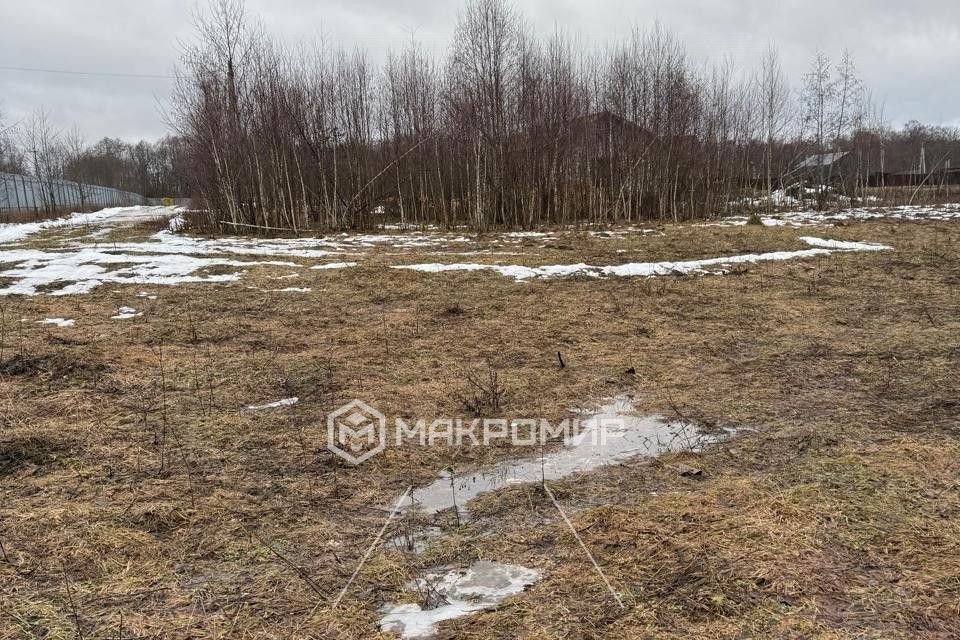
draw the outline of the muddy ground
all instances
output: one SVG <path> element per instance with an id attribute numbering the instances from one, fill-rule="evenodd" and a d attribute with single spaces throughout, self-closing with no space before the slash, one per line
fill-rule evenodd
<path id="1" fill-rule="evenodd" d="M 307 270 L 335 259 L 292 258 L 304 268 L 254 265 L 237 281 L 164 286 L 106 284 L 83 296 L 2 297 L 0 382 L 0 638 L 377 638 L 382 606 L 419 599 L 406 585 L 429 570 L 491 560 L 536 568 L 543 579 L 492 610 L 440 624 L 439 638 L 949 638 L 960 626 L 960 224 L 877 220 L 805 229 L 755 226 L 667 226 L 613 233 L 562 232 L 554 238 L 485 236 L 449 247 L 369 246 L 349 269 Z M 327 450 L 326 414 L 350 399 L 364 399 L 389 416 L 470 416 L 477 412 L 557 418 L 622 393 L 633 393 L 638 410 L 712 429 L 735 427 L 737 436 L 702 449 L 633 460 L 547 484 L 624 604 L 614 599 L 542 486 L 535 483 L 512 487 L 471 501 L 469 521 L 448 510 L 429 517 L 406 514 L 391 521 L 385 539 L 439 528 L 421 555 L 377 544 L 336 608 L 331 607 L 378 535 L 393 501 L 409 487 L 429 484 L 440 472 L 532 453 L 507 447 L 393 447 L 354 468 Z M 803 236 L 888 244 L 894 249 L 733 266 L 726 275 L 607 278 L 574 277 L 519 282 L 492 272 L 419 273 L 388 268 L 400 264 L 465 261 L 529 265 L 679 260 L 805 248 Z M 497 373 L 497 407 L 469 380 L 487 380 Z M 294 397 L 296 405 L 259 411 L 244 408 Z M 151 228 L 112 231 L 116 241 L 146 236 Z M 45 318 L 74 319 L 73 327 L 35 324 Z M 143 314 L 114 321 L 121 306 Z M 488 250 L 468 258 L 443 253 Z"/>

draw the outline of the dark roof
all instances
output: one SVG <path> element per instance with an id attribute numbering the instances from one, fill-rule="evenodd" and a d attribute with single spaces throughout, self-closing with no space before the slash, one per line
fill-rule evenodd
<path id="1" fill-rule="evenodd" d="M 828 167 L 838 162 L 850 153 L 841 151 L 822 154 L 817 154 L 809 156 L 799 163 L 796 168 L 798 170 L 811 168 Z"/>
<path id="2" fill-rule="evenodd" d="M 579 128 L 583 130 L 622 131 L 627 131 L 640 134 L 647 134 L 646 129 L 627 119 L 608 110 L 605 110 L 577 117 L 573 119 L 571 123 L 575 128 Z"/>

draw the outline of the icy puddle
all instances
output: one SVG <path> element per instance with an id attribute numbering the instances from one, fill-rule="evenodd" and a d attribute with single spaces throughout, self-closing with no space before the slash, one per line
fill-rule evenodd
<path id="1" fill-rule="evenodd" d="M 684 450 L 697 450 L 732 433 L 706 434 L 689 424 L 666 420 L 657 416 L 636 416 L 634 405 L 628 397 L 622 395 L 581 421 L 579 433 L 566 441 L 561 449 L 546 452 L 543 456 L 504 461 L 486 469 L 452 474 L 444 472 L 432 484 L 414 491 L 405 506 L 433 514 L 456 506 L 462 517 L 468 516 L 467 504 L 474 498 L 509 486 L 559 479 L 618 463 L 637 456 L 653 457 L 668 452 Z"/>
<path id="2" fill-rule="evenodd" d="M 440 622 L 457 618 L 495 607 L 508 597 L 521 593 L 529 586 L 540 580 L 541 575 L 539 571 L 516 565 L 510 565 L 487 561 L 481 561 L 474 564 L 466 571 L 451 571 L 445 574 L 433 574 L 412 583 L 410 589 L 419 593 L 427 604 L 426 609 L 416 604 L 395 605 L 383 609 L 380 625 L 383 630 L 395 633 L 406 639 L 418 639 L 429 638 L 438 632 L 436 625 Z"/>
<path id="3" fill-rule="evenodd" d="M 432 484 L 414 491 L 400 508 L 430 514 L 456 507 L 462 518 L 469 517 L 467 506 L 476 497 L 514 485 L 561 479 L 572 475 L 591 471 L 639 456 L 652 457 L 671 451 L 696 450 L 731 435 L 733 430 L 707 435 L 689 424 L 666 420 L 657 416 L 638 416 L 631 398 L 625 395 L 610 400 L 596 411 L 584 412 L 575 435 L 564 442 L 562 448 L 534 457 L 505 461 L 480 470 L 441 474 Z M 408 588 L 420 595 L 421 603 L 392 605 L 382 609 L 381 628 L 407 639 L 429 638 L 438 633 L 437 623 L 495 607 L 508 597 L 519 594 L 542 577 L 539 570 L 481 560 L 465 571 L 437 572 L 411 583 Z M 396 538 L 391 544 L 399 549 L 419 554 L 425 551 L 428 539 L 443 535 L 439 527 L 428 527 L 419 536 Z"/>

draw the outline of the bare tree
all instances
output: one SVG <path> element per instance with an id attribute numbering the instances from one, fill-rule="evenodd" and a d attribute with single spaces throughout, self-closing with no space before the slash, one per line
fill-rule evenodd
<path id="1" fill-rule="evenodd" d="M 24 171 L 24 164 L 22 155 L 19 150 L 14 139 L 15 129 L 15 125 L 6 122 L 3 112 L 0 110 L 0 172 L 21 173 Z"/>
<path id="2" fill-rule="evenodd" d="M 772 193 L 774 169 L 773 165 L 774 151 L 786 128 L 789 118 L 788 110 L 790 90 L 780 62 L 779 53 L 774 45 L 770 43 L 762 59 L 760 70 L 756 80 L 759 99 L 760 132 L 765 145 L 765 159 L 766 188 L 768 193 Z"/>
<path id="3" fill-rule="evenodd" d="M 28 170 L 41 186 L 43 207 L 49 214 L 58 208 L 57 180 L 61 178 L 64 166 L 61 133 L 52 123 L 44 109 L 39 109 L 31 114 L 21 128 L 20 135 L 22 144 L 26 153 Z"/>
<path id="4" fill-rule="evenodd" d="M 211 227 L 229 231 L 294 232 L 314 225 L 334 229 L 371 227 L 391 217 L 405 224 L 467 225 L 481 231 L 492 226 L 529 227 L 585 221 L 598 224 L 653 218 L 677 220 L 723 214 L 737 208 L 756 187 L 772 191 L 788 161 L 803 149 L 817 153 L 821 186 L 829 181 L 824 154 L 832 148 L 852 144 L 865 122 L 857 106 L 860 92 L 851 59 L 845 58 L 835 78 L 827 56 L 818 53 L 801 93 L 802 126 L 797 139 L 792 138 L 793 107 L 777 50 L 771 46 L 750 78 L 728 60 L 706 68 L 690 63 L 682 44 L 661 25 L 636 30 L 610 50 L 585 52 L 571 36 L 536 39 L 508 0 L 470 0 L 461 13 L 452 44 L 443 59 L 431 59 L 414 41 L 377 69 L 361 50 L 347 51 L 332 45 L 287 49 L 255 27 L 238 0 L 214 0 L 209 10 L 197 19 L 197 42 L 184 51 L 184 72 L 175 93 L 173 120 L 182 141 L 189 188 L 203 201 Z M 131 153 L 141 184 L 152 184 L 155 171 L 136 147 Z M 873 166 L 867 153 L 862 166 Z"/>
<path id="5" fill-rule="evenodd" d="M 85 166 L 83 159 L 87 151 L 87 142 L 77 126 L 73 126 L 64 137 L 63 142 L 64 164 L 64 177 L 76 183 L 82 208 L 87 208 L 87 184 L 93 180 L 84 172 Z"/>
<path id="6" fill-rule="evenodd" d="M 836 97 L 836 85 L 831 76 L 831 63 L 823 52 L 818 51 L 810 69 L 804 79 L 804 86 L 802 95 L 804 123 L 811 139 L 816 159 L 818 182 L 816 189 L 819 208 L 823 208 L 827 196 L 825 184 L 826 180 L 826 156 L 831 139 L 832 129 L 832 106 Z"/>

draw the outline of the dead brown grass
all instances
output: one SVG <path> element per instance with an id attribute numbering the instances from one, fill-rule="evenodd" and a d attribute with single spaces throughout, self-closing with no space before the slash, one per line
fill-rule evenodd
<path id="1" fill-rule="evenodd" d="M 537 264 L 670 260 L 799 248 L 798 235 L 890 243 L 897 251 L 753 265 L 726 277 L 551 280 L 521 284 L 488 272 L 430 275 L 386 269 L 387 264 L 465 259 L 380 249 L 351 271 L 302 271 L 295 281 L 272 280 L 290 269 L 258 267 L 237 283 L 152 289 L 158 301 L 135 298 L 143 286 L 107 286 L 83 297 L 4 300 L 7 327 L 0 381 L 0 637 L 86 637 L 227 638 L 375 638 L 379 605 L 411 598 L 402 586 L 423 567 L 488 558 L 541 568 L 545 580 L 491 612 L 443 624 L 441 637 L 458 638 L 785 638 L 949 638 L 960 625 L 960 539 L 958 359 L 960 355 L 960 228 L 946 224 L 871 223 L 801 232 L 759 227 L 666 227 L 648 237 L 596 238 L 577 233 L 551 244 L 532 238 L 500 250 L 527 252 L 525 256 L 470 256 L 467 261 Z M 563 416 L 569 407 L 630 389 L 638 392 L 643 409 L 741 428 L 738 438 L 698 453 L 675 454 L 653 463 L 641 460 L 549 485 L 628 606 L 624 612 L 613 601 L 539 486 L 514 487 L 471 503 L 474 520 L 458 527 L 450 514 L 439 514 L 444 535 L 416 560 L 385 548 L 373 554 L 340 608 L 328 608 L 383 523 L 381 506 L 450 465 L 482 464 L 517 452 L 499 448 L 393 449 L 355 469 L 326 451 L 325 412 L 355 397 L 397 416 L 463 414 L 464 371 L 489 368 L 500 375 L 504 414 Z M 287 411 L 250 414 L 243 406 L 294 396 L 302 401 Z M 75 317 L 78 327 L 64 330 L 24 322 L 20 339 L 12 320 Z M 145 316 L 124 322 L 109 320 L 121 303 L 138 308 Z M 312 287 L 312 294 L 255 292 L 247 287 Z M 669 466 L 680 461 L 701 468 L 702 478 L 681 477 Z M 477 248 L 495 247 L 489 236 Z"/>

